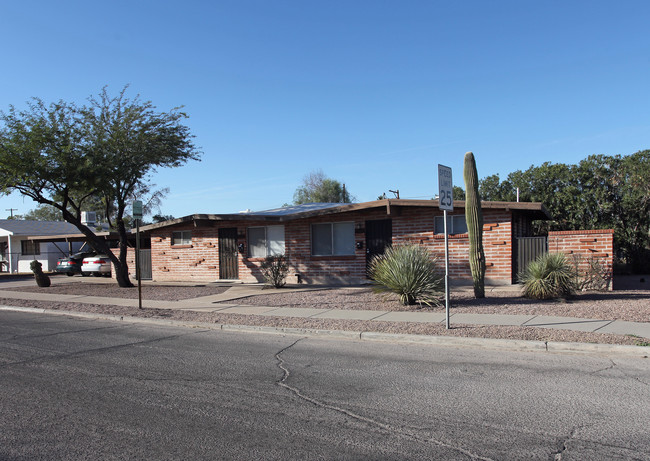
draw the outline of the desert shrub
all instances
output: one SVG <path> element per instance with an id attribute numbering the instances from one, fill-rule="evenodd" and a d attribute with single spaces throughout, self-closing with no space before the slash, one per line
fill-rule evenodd
<path id="1" fill-rule="evenodd" d="M 592 256 L 587 258 L 584 265 L 581 255 L 574 255 L 572 260 L 576 278 L 576 289 L 580 291 L 592 290 L 599 291 L 608 291 L 612 281 L 612 272 L 597 258 Z M 584 269 L 580 270 L 582 266 Z"/>
<path id="2" fill-rule="evenodd" d="M 261 265 L 262 273 L 267 283 L 277 288 L 283 287 L 286 283 L 286 279 L 289 269 L 288 263 L 286 257 L 283 255 L 274 255 L 272 256 L 267 256 Z"/>
<path id="3" fill-rule="evenodd" d="M 369 276 L 374 282 L 375 291 L 396 293 L 403 305 L 411 305 L 418 302 L 430 305 L 440 305 L 440 299 L 444 292 L 444 278 L 436 270 L 436 263 L 426 248 L 416 245 L 395 245 L 387 249 L 383 255 L 378 255 L 369 264 Z"/>
<path id="4" fill-rule="evenodd" d="M 518 278 L 523 285 L 523 296 L 535 299 L 550 299 L 560 297 L 567 297 L 575 294 L 576 288 L 576 275 L 575 271 L 563 253 L 548 253 L 539 257 L 534 261 L 530 262 Z"/>

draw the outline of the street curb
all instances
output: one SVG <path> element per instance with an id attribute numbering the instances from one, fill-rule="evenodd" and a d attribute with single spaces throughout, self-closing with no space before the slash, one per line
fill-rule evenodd
<path id="1" fill-rule="evenodd" d="M 80 312 L 0 305 L 0 311 L 12 311 L 65 316 L 123 322 L 194 328 L 201 328 L 231 332 L 241 332 L 283 335 L 314 336 L 312 337 L 380 342 L 405 343 L 458 348 L 476 348 L 528 352 L 569 353 L 589 355 L 620 355 L 639 358 L 648 358 L 650 354 L 650 347 L 640 346 L 562 342 L 550 342 L 526 340 L 438 336 L 373 332 L 311 329 L 299 328 L 240 325 L 170 320 Z"/>

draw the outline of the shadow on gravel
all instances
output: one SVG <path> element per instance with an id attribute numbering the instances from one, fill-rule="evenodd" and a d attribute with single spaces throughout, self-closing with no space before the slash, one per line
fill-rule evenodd
<path id="1" fill-rule="evenodd" d="M 126 299 L 138 299 L 138 287 L 121 288 L 115 283 L 70 282 L 45 288 L 41 288 L 36 286 L 28 287 L 13 287 L 8 289 L 12 291 L 45 293 L 104 297 Z M 161 285 L 142 285 L 142 299 L 147 300 L 177 301 L 212 295 L 221 294 L 230 288 L 227 286 L 183 286 Z"/>
<path id="2" fill-rule="evenodd" d="M 565 303 L 567 304 L 596 301 L 635 300 L 640 300 L 647 299 L 650 303 L 650 296 L 641 291 L 629 291 L 623 292 L 612 291 L 608 292 L 590 292 L 580 293 L 573 297 L 565 299 L 536 300 L 526 298 L 515 292 L 497 293 L 488 293 L 485 298 L 479 299 L 474 298 L 471 294 L 464 293 L 455 295 L 452 293 L 451 297 L 455 305 L 460 306 L 513 305 L 523 306 L 528 305 L 536 305 Z"/>

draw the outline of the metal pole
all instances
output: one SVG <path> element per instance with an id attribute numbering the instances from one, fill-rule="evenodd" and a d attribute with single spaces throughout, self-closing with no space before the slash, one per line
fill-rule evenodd
<path id="1" fill-rule="evenodd" d="M 138 302 L 139 309 L 142 309 L 142 294 L 141 285 L 140 262 L 140 246 L 139 223 L 140 219 L 136 219 L 136 255 L 135 259 L 136 263 L 136 277 L 138 284 L 138 298 L 139 304 Z"/>
<path id="2" fill-rule="evenodd" d="M 448 240 L 447 217 L 447 210 L 443 210 L 444 230 L 445 254 L 445 301 L 446 323 L 446 329 L 450 329 L 450 299 L 449 276 L 449 249 Z"/>

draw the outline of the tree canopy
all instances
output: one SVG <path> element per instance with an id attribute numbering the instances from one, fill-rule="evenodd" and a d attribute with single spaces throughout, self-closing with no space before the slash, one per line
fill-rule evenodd
<path id="1" fill-rule="evenodd" d="M 39 205 L 34 209 L 29 211 L 20 217 L 22 219 L 26 220 L 41 221 L 62 221 L 62 215 L 61 211 L 54 207 L 50 205 Z"/>
<path id="2" fill-rule="evenodd" d="M 17 191 L 42 205 L 48 205 L 60 211 L 64 220 L 75 225 L 97 251 L 108 255 L 115 267 L 117 280 L 120 286 L 131 286 L 126 261 L 127 236 L 125 221 L 127 208 L 135 198 L 147 203 L 162 192 L 154 190 L 150 180 L 151 176 L 158 168 L 178 167 L 190 160 L 200 160 L 200 151 L 194 146 L 189 129 L 182 121 L 188 116 L 177 107 L 162 113 L 149 101 L 141 101 L 139 95 L 132 99 L 126 96 L 126 87 L 112 98 L 105 87 L 97 96 L 91 96 L 86 105 L 80 106 L 63 101 L 47 105 L 40 99 L 34 97 L 23 111 L 10 106 L 8 111 L 0 113 L 0 190 L 6 193 Z M 81 212 L 91 200 L 98 200 L 105 205 L 105 214 L 119 234 L 119 257 L 114 254 L 103 239 L 97 237 L 91 229 L 81 223 Z"/>
<path id="3" fill-rule="evenodd" d="M 538 223 L 538 231 L 559 230 L 596 229 L 611 228 L 615 230 L 615 244 L 621 256 L 633 265 L 635 270 L 650 270 L 648 258 L 650 242 L 650 149 L 626 156 L 592 155 L 574 165 L 546 162 L 539 166 L 532 166 L 524 171 L 513 171 L 504 181 L 500 181 L 497 174 L 480 180 L 480 193 L 484 200 L 515 201 L 518 187 L 521 201 L 538 201 L 545 205 L 553 217 L 551 221 Z"/>
<path id="4" fill-rule="evenodd" d="M 317 170 L 304 177 L 302 185 L 294 192 L 293 203 L 296 205 L 308 203 L 351 203 L 353 199 L 348 190 L 339 181 L 326 177 L 322 170 Z"/>

